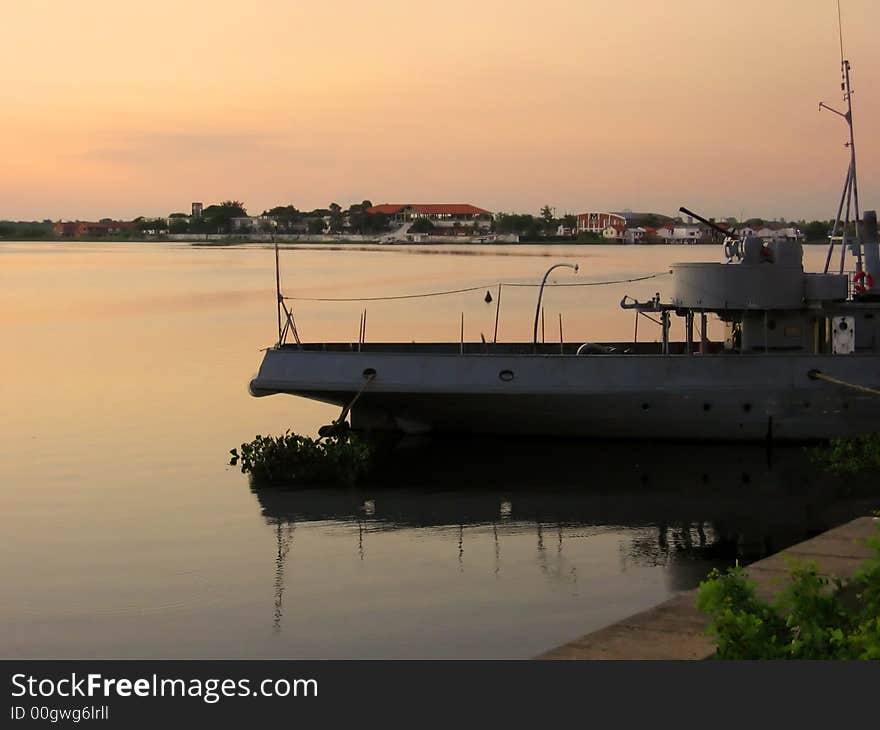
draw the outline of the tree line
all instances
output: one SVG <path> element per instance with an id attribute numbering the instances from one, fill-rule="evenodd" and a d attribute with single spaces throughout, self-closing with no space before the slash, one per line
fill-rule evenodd
<path id="1" fill-rule="evenodd" d="M 255 227 L 244 226 L 241 230 L 266 232 L 323 234 L 321 233 L 341 233 L 344 229 L 352 233 L 366 234 L 379 233 L 388 229 L 390 217 L 382 213 L 369 213 L 368 209 L 373 207 L 371 201 L 365 200 L 343 209 L 338 203 L 330 203 L 327 207 L 304 211 L 291 204 L 280 205 L 263 211 Z M 136 227 L 142 232 L 195 233 L 231 233 L 234 229 L 234 219 L 250 217 L 243 202 L 236 200 L 229 200 L 203 208 L 200 218 L 173 212 L 168 218 L 140 218 L 135 220 Z"/>
<path id="2" fill-rule="evenodd" d="M 373 205 L 369 199 L 344 207 L 334 202 L 325 207 L 302 211 L 292 204 L 280 205 L 264 210 L 256 224 L 242 228 L 242 232 L 267 232 L 320 234 L 345 232 L 364 235 L 380 235 L 390 229 L 391 217 L 385 214 L 367 212 Z M 173 213 L 166 218 L 139 217 L 134 219 L 130 230 L 114 234 L 122 237 L 173 234 L 228 234 L 234 232 L 233 219 L 249 217 L 245 204 L 238 200 L 227 200 L 204 208 L 200 217 L 192 217 L 184 213 Z M 565 230 L 565 239 L 574 234 L 580 242 L 598 242 L 603 240 L 601 234 L 586 232 L 577 233 L 577 217 L 570 213 L 557 216 L 553 207 L 548 204 L 542 207 L 539 215 L 513 212 L 495 214 L 490 229 L 492 233 L 517 235 L 523 240 L 544 240 L 561 239 L 560 229 Z M 751 218 L 739 222 L 735 217 L 718 220 L 732 227 L 748 226 L 758 228 L 774 224 L 787 224 L 799 228 L 808 242 L 826 242 L 832 229 L 833 220 L 792 221 Z M 52 221 L 40 222 L 22 222 L 0 221 L 0 238 L 52 238 Z M 631 226 L 654 227 L 681 220 L 655 214 L 638 214 L 630 222 Z M 431 233 L 436 229 L 428 218 L 419 218 L 408 229 L 413 233 Z M 851 237 L 855 234 L 855 224 L 851 222 L 848 233 Z"/>

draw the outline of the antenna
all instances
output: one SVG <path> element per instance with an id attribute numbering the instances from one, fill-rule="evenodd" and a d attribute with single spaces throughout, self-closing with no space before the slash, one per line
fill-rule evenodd
<path id="1" fill-rule="evenodd" d="M 278 324 L 278 341 L 276 347 L 281 348 L 283 338 L 282 321 L 282 312 L 283 300 L 281 292 L 280 277 L 280 272 L 279 249 L 274 227 L 273 226 L 272 239 L 274 248 L 275 266 L 276 292 L 276 304 Z"/>
<path id="2" fill-rule="evenodd" d="M 844 56 L 840 0 L 837 0 L 842 81 L 841 88 L 847 109 L 845 113 L 837 110 L 822 102 L 819 103 L 819 111 L 826 109 L 846 120 L 849 132 L 849 140 L 845 145 L 850 150 L 850 160 L 834 225 L 829 240 L 829 247 L 825 262 L 824 274 L 828 272 L 835 241 L 840 239 L 841 247 L 839 273 L 843 274 L 850 222 L 850 211 L 854 211 L 855 232 L 851 246 L 853 252 L 857 258 L 857 271 L 863 271 L 860 223 L 860 214 L 856 168 L 856 157 L 854 139 L 852 100 L 853 93 L 850 82 L 850 63 Z"/>

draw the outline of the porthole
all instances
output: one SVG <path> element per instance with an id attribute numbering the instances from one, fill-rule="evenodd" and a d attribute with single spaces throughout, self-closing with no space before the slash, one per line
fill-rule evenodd
<path id="1" fill-rule="evenodd" d="M 752 409 L 752 404 L 750 403 L 744 403 L 742 407 L 743 411 L 749 413 Z"/>
<path id="2" fill-rule="evenodd" d="M 649 410 L 650 406 L 650 404 L 648 403 L 643 403 L 641 404 L 641 408 L 644 412 L 645 411 Z"/>
<path id="3" fill-rule="evenodd" d="M 373 368 L 367 368 L 363 370 L 362 375 L 365 379 L 367 378 L 371 378 L 376 376 L 376 370 Z"/>
<path id="4" fill-rule="evenodd" d="M 506 370 L 499 371 L 499 377 L 502 381 L 507 382 L 511 382 L 514 378 L 514 374 L 512 370 Z"/>
<path id="5" fill-rule="evenodd" d="M 710 403 L 704 403 L 702 407 L 703 409 L 703 411 L 707 412 L 711 410 L 711 406 L 712 407 Z"/>

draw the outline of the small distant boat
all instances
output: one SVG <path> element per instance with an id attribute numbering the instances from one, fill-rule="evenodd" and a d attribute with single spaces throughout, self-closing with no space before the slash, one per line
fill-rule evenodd
<path id="1" fill-rule="evenodd" d="M 279 291 L 279 336 L 249 386 L 253 396 L 287 393 L 337 405 L 349 412 L 354 429 L 397 429 L 409 432 L 510 433 L 615 438 L 742 440 L 813 440 L 877 430 L 880 405 L 880 298 L 880 264 L 876 212 L 859 212 L 848 61 L 842 61 L 847 113 L 836 112 L 849 123 L 851 160 L 823 272 L 805 273 L 801 242 L 786 239 L 770 242 L 720 229 L 725 236 L 723 262 L 673 264 L 669 295 L 640 303 L 627 297 L 620 304 L 637 318 L 647 315 L 660 323 L 663 341 L 654 343 L 625 340 L 598 343 L 546 344 L 537 342 L 537 311 L 532 343 L 385 343 L 299 342 L 292 315 Z M 722 342 L 708 339 L 707 318 L 721 319 L 727 335 Z M 670 341 L 671 318 L 684 320 L 685 340 Z M 828 271 L 836 244 L 840 244 L 840 264 L 836 272 Z M 844 272 L 847 249 L 856 260 L 855 271 Z M 850 235 L 851 203 L 855 204 L 855 235 Z M 682 211 L 714 227 L 710 222 L 682 207 Z"/>

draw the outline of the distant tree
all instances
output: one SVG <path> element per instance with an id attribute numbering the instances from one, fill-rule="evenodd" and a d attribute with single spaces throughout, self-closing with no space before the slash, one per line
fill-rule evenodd
<path id="1" fill-rule="evenodd" d="M 529 233 L 534 236 L 537 236 L 538 226 L 538 222 L 532 215 L 526 214 L 510 214 L 502 213 L 497 215 L 493 223 L 493 227 L 495 232 L 503 234 L 512 234 L 525 235 Z"/>
<path id="2" fill-rule="evenodd" d="M 577 241 L 580 243 L 600 243 L 604 241 L 603 237 L 599 234 L 595 232 L 591 231 L 581 231 L 577 236 Z"/>
<path id="3" fill-rule="evenodd" d="M 390 220 L 388 215 L 380 212 L 376 213 L 364 215 L 361 222 L 361 229 L 364 234 L 374 234 L 383 232 L 388 230 Z"/>
<path id="4" fill-rule="evenodd" d="M 213 230 L 211 223 L 203 217 L 198 218 L 194 218 L 189 222 L 188 231 L 190 233 L 209 233 Z"/>
<path id="5" fill-rule="evenodd" d="M 221 208 L 226 210 L 238 217 L 247 216 L 247 211 L 244 205 L 241 201 L 233 200 L 222 201 L 220 205 Z"/>
<path id="6" fill-rule="evenodd" d="M 544 236 L 551 236 L 555 235 L 561 222 L 559 219 L 555 218 L 553 209 L 548 206 L 544 206 L 541 211 L 541 231 Z"/>
<path id="7" fill-rule="evenodd" d="M 168 229 L 170 233 L 175 234 L 180 234 L 189 232 L 190 227 L 188 221 L 185 219 L 177 219 L 172 221 Z"/>
<path id="8" fill-rule="evenodd" d="M 434 231 L 434 225 L 428 218 L 418 218 L 411 226 L 409 229 L 410 233 L 420 234 L 424 233 L 426 234 Z"/>
<path id="9" fill-rule="evenodd" d="M 320 234 L 324 232 L 324 223 L 323 219 L 319 218 L 312 218 L 307 221 L 307 230 L 309 234 Z"/>
<path id="10" fill-rule="evenodd" d="M 329 229 L 331 233 L 338 233 L 342 231 L 344 224 L 345 217 L 342 209 L 340 205 L 334 202 L 330 204 L 329 209 L 330 218 L 329 225 Z"/>
<path id="11" fill-rule="evenodd" d="M 657 228 L 669 222 L 670 218 L 661 214 L 651 213 L 627 213 L 627 225 L 631 227 L 638 226 L 644 227 Z"/>
<path id="12" fill-rule="evenodd" d="M 562 223 L 564 227 L 574 230 L 577 225 L 577 216 L 573 214 L 565 214 L 562 219 Z"/>
<path id="13" fill-rule="evenodd" d="M 293 228 L 293 224 L 297 222 L 303 215 L 291 204 L 284 206 L 277 206 L 263 212 L 264 216 L 270 217 L 278 223 L 279 230 L 290 232 Z"/>
<path id="14" fill-rule="evenodd" d="M 513 224 L 512 215 L 504 213 L 498 213 L 493 219 L 491 228 L 493 232 L 505 234 L 515 232 Z"/>
<path id="15" fill-rule="evenodd" d="M 344 223 L 347 222 L 347 227 L 353 232 L 360 234 L 364 232 L 366 212 L 365 214 L 366 209 L 370 207 L 369 201 L 363 201 L 365 202 L 352 204 L 343 217 Z"/>
<path id="16" fill-rule="evenodd" d="M 539 239 L 541 230 L 537 220 L 532 218 L 530 222 L 525 226 L 521 234 L 527 241 L 529 240 L 533 241 Z"/>
<path id="17" fill-rule="evenodd" d="M 202 213 L 202 217 L 208 224 L 209 228 L 219 233 L 228 233 L 231 229 L 231 218 L 242 217 L 247 216 L 247 212 L 242 202 L 233 200 L 228 200 L 216 205 L 211 205 L 205 208 Z"/>
<path id="18" fill-rule="evenodd" d="M 806 241 L 826 241 L 830 233 L 830 226 L 828 222 L 815 220 L 809 223 L 804 227 L 803 231 Z"/>

